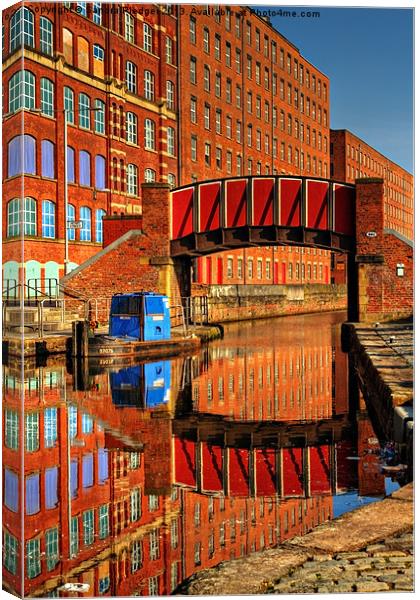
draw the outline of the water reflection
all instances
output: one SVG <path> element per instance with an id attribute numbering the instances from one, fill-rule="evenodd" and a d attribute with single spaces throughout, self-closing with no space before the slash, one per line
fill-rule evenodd
<path id="1" fill-rule="evenodd" d="M 143 364 L 119 364 L 110 359 L 90 364 L 68 364 L 57 358 L 41 367 L 25 368 L 23 385 L 20 365 L 4 366 L 3 509 L 3 577 L 5 589 L 31 596 L 69 596 L 69 592 L 59 589 L 67 582 L 83 582 L 89 585 L 89 595 L 167 595 L 195 571 L 269 547 L 307 531 L 333 517 L 333 495 L 359 488 L 359 494 L 384 494 L 384 479 L 367 450 L 377 440 L 365 412 L 349 405 L 346 358 L 340 351 L 339 326 L 341 314 L 280 319 L 229 327 L 224 339 L 192 356 Z M 350 460 L 365 455 L 364 461 Z"/>

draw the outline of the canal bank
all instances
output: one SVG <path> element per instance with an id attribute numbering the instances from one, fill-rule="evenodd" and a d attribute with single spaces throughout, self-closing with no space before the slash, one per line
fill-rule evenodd
<path id="1" fill-rule="evenodd" d="M 382 442 L 392 441 L 396 444 L 399 458 L 411 468 L 413 459 L 413 326 L 411 321 L 380 324 L 344 323 L 342 327 L 342 340 L 343 350 L 349 354 L 349 371 L 356 381 L 365 401 L 372 421 Z"/>
<path id="2" fill-rule="evenodd" d="M 330 284 L 254 285 L 204 285 L 194 284 L 192 293 L 205 297 L 208 309 L 208 319 L 210 323 L 228 322 L 285 316 L 347 310 L 347 286 L 343 284 L 338 285 Z"/>
<path id="3" fill-rule="evenodd" d="M 282 544 L 278 548 L 257 553 L 245 558 L 222 563 L 216 567 L 194 574 L 174 592 L 178 595 L 235 595 L 273 593 L 278 594 L 413 591 L 413 484 L 408 484 L 381 502 L 368 505 L 319 526 L 304 536 L 296 537 Z"/>

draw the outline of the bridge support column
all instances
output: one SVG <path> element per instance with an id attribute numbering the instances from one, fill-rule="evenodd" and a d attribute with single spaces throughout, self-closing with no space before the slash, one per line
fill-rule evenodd
<path id="1" fill-rule="evenodd" d="M 384 252 L 384 184 L 383 179 L 356 179 L 356 239 L 355 274 L 358 292 L 357 305 L 357 320 L 362 322 L 381 319 L 383 312 L 383 286 Z"/>

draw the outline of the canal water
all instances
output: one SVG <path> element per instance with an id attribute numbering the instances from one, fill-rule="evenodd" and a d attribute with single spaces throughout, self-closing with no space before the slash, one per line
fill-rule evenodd
<path id="1" fill-rule="evenodd" d="M 4 369 L 3 504 L 4 588 L 31 596 L 71 596 L 76 593 L 62 587 L 71 583 L 85 584 L 85 596 L 169 595 L 186 578 L 205 568 L 280 544 L 364 503 L 378 500 L 398 486 L 381 473 L 378 441 L 364 405 L 348 381 L 347 356 L 340 350 L 340 326 L 346 314 L 332 313 L 247 322 L 226 326 L 224 338 L 201 349 L 197 354 L 141 364 L 107 358 L 93 363 L 74 363 L 61 357 L 49 358 L 43 366 L 26 363 L 23 388 L 21 365 L 10 362 Z"/>

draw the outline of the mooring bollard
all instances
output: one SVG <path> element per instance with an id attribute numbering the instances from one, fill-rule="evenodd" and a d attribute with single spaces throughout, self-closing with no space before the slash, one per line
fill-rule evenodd
<path id="1" fill-rule="evenodd" d="M 88 321 L 76 321 L 72 323 L 72 357 L 88 357 L 88 339 L 89 325 Z"/>

